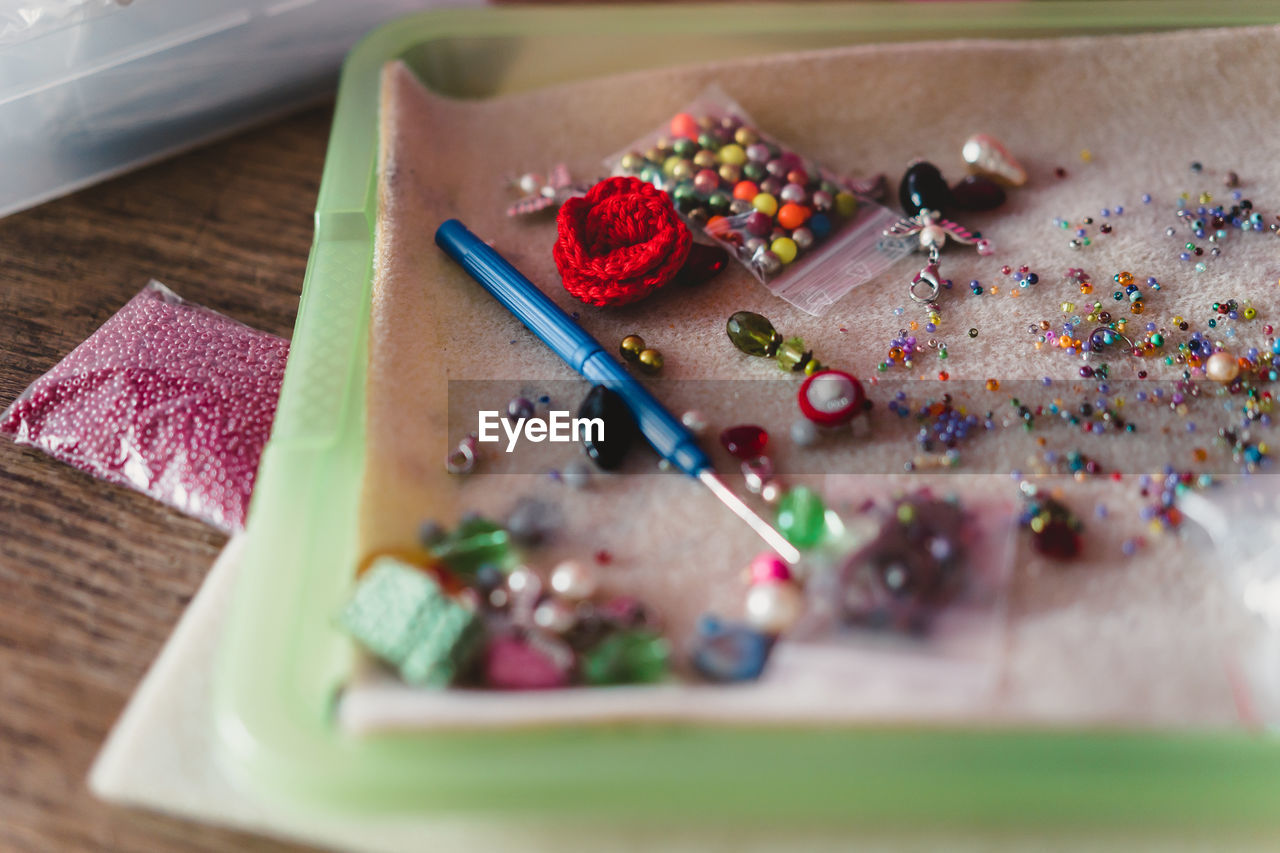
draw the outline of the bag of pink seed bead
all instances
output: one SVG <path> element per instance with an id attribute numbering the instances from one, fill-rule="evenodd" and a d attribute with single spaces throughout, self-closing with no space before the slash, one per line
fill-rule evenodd
<path id="1" fill-rule="evenodd" d="M 261 453 L 270 433 L 289 348 L 287 340 L 257 330 L 184 299 L 154 280 L 66 357 L 34 383 L 0 415 L 0 431 L 98 478 L 132 488 L 228 532 L 243 527 Z"/>

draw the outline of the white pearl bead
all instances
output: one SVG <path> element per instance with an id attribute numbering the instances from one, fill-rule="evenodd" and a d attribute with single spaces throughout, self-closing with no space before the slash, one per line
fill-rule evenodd
<path id="1" fill-rule="evenodd" d="M 1239 374 L 1239 365 L 1231 354 L 1224 352 L 1217 352 L 1210 356 L 1205 365 L 1206 374 L 1209 379 L 1222 384 L 1228 384 L 1235 380 Z"/>
<path id="2" fill-rule="evenodd" d="M 571 600 L 584 600 L 591 597 L 597 589 L 598 581 L 592 568 L 577 560 L 564 560 L 553 569 L 550 580 L 551 587 L 556 594 Z"/>
<path id="3" fill-rule="evenodd" d="M 798 620 L 804 610 L 804 597 L 798 586 L 789 582 L 771 582 L 754 585 L 749 589 L 745 603 L 746 619 L 751 626 L 764 633 L 781 634 L 791 628 Z"/>
<path id="4" fill-rule="evenodd" d="M 936 225 L 927 225 L 920 230 L 919 241 L 922 248 L 927 249 L 934 247 L 940 248 L 944 246 L 947 238 L 947 231 L 940 226 Z"/>
<path id="5" fill-rule="evenodd" d="M 542 629 L 555 633 L 563 633 L 569 631 L 574 625 L 576 621 L 576 615 L 574 607 L 566 602 L 553 599 L 547 599 L 537 605 L 533 613 L 533 623 Z"/>
<path id="6" fill-rule="evenodd" d="M 540 174 L 531 172 L 523 175 L 518 179 L 518 185 L 521 192 L 527 195 L 532 195 L 538 193 L 545 181 Z"/>
<path id="7" fill-rule="evenodd" d="M 690 410 L 683 413 L 681 420 L 682 424 L 693 433 L 700 434 L 706 430 L 708 423 L 704 414 L 697 410 Z"/>
<path id="8" fill-rule="evenodd" d="M 782 492 L 782 487 L 777 481 L 770 481 L 762 486 L 760 493 L 761 498 L 768 504 L 774 504 L 780 499 Z"/>

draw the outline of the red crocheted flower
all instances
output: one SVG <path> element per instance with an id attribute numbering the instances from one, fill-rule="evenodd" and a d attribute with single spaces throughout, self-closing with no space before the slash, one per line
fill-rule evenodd
<path id="1" fill-rule="evenodd" d="M 596 184 L 585 196 L 572 198 L 561 206 L 558 216 L 558 238 L 552 254 L 568 291 L 581 301 L 595 306 L 622 305 L 639 299 L 670 281 L 679 271 L 689 251 L 692 235 L 675 212 L 668 194 L 634 177 L 613 177 Z"/>

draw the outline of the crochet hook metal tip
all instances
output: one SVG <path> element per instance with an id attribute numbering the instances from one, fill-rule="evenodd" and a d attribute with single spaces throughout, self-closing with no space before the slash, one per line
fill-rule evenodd
<path id="1" fill-rule="evenodd" d="M 783 560 L 790 564 L 797 564 L 801 557 L 799 550 L 788 541 L 779 531 L 762 518 L 746 504 L 710 469 L 703 469 L 697 473 L 697 478 L 708 487 L 722 503 L 756 532 Z"/>

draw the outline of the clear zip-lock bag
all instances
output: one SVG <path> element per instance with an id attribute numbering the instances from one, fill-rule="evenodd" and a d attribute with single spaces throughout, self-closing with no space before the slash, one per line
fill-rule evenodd
<path id="1" fill-rule="evenodd" d="M 635 176 L 668 192 L 675 206 L 692 228 L 723 246 L 773 293 L 810 314 L 822 315 L 852 289 L 882 273 L 912 250 L 911 242 L 885 235 L 902 217 L 871 199 L 877 182 L 859 182 L 835 174 L 760 130 L 744 109 L 718 87 L 711 86 L 667 123 L 605 161 L 612 174 Z"/>

